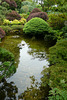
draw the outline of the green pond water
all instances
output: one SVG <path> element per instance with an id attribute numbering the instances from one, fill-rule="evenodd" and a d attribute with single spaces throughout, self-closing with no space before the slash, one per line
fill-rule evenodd
<path id="1" fill-rule="evenodd" d="M 41 71 L 43 70 L 43 66 L 49 67 L 47 66 L 49 66 L 49 62 L 48 62 L 46 57 L 48 54 L 48 50 L 49 46 L 47 46 L 47 43 L 46 43 L 42 40 L 33 39 L 32 37 L 32 39 L 17 35 L 14 35 L 10 36 L 6 36 L 2 41 L 0 44 L 0 46 L 8 50 L 14 54 L 15 58 L 16 73 L 15 73 L 9 78 L 7 78 L 4 82 L 3 79 L 0 86 L 2 86 L 2 84 L 4 84 L 3 87 L 0 88 L 1 93 L 3 92 L 3 98 L 1 95 L 0 99 L 1 97 L 1 100 L 15 100 L 15 99 L 18 100 L 17 95 L 18 95 L 25 91 L 27 87 L 30 87 L 31 83 L 31 81 L 29 77 L 33 75 L 35 76 L 35 77 L 38 81 L 39 83 L 40 81 L 41 76 L 42 78 Z M 7 91 L 7 97 L 5 94 L 4 90 Z M 13 99 L 9 99 L 9 97 L 12 97 Z M 7 88 L 8 86 L 8 90 Z M 3 91 L 1 91 L 2 89 Z M 16 93 L 16 97 L 15 95 Z"/>

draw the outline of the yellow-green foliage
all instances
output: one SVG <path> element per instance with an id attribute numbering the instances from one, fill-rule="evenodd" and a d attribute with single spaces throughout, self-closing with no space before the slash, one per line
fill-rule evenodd
<path id="1" fill-rule="evenodd" d="M 26 24 L 26 19 L 25 18 L 21 18 L 21 20 L 19 20 L 19 21 L 22 26 L 25 22 Z"/>
<path id="2" fill-rule="evenodd" d="M 10 21 L 6 19 L 4 19 L 3 24 L 3 25 L 7 25 L 10 24 Z"/>
<path id="3" fill-rule="evenodd" d="M 16 19 L 14 20 L 13 20 L 11 24 L 14 25 L 20 24 L 20 22 Z"/>
<path id="4" fill-rule="evenodd" d="M 23 25 L 26 21 L 26 19 L 25 18 L 21 18 L 21 20 L 18 20 L 16 19 L 12 21 L 10 21 L 6 19 L 4 19 L 3 24 L 4 25 L 20 25 L 18 24 Z"/>

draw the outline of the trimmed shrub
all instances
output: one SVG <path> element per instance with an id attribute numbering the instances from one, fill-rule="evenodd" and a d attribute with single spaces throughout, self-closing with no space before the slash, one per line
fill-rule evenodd
<path id="1" fill-rule="evenodd" d="M 23 25 L 13 25 L 11 26 L 12 30 L 22 30 L 23 29 Z"/>
<path id="2" fill-rule="evenodd" d="M 3 24 L 4 25 L 20 25 L 18 24 L 23 25 L 25 22 L 26 24 L 26 19 L 25 18 L 21 18 L 21 20 L 18 20 L 16 19 L 12 21 L 10 21 L 6 19 L 4 19 Z"/>
<path id="3" fill-rule="evenodd" d="M 9 25 L 10 23 L 10 21 L 6 19 L 4 19 L 3 24 L 4 25 Z"/>
<path id="4" fill-rule="evenodd" d="M 46 21 L 47 19 L 48 21 L 48 16 L 46 12 L 39 12 L 35 13 L 32 13 L 28 16 L 27 21 L 28 21 L 33 18 L 36 17 L 42 18 L 42 19 Z"/>
<path id="5" fill-rule="evenodd" d="M 53 27 L 53 29 L 58 29 L 56 30 L 60 29 L 65 26 L 64 23 L 67 19 L 67 16 L 64 14 L 51 14 L 50 13 L 48 22 L 51 27 Z"/>
<path id="6" fill-rule="evenodd" d="M 41 10 L 37 8 L 34 8 L 30 14 L 34 13 L 41 12 Z"/>
<path id="7" fill-rule="evenodd" d="M 16 19 L 15 19 L 10 23 L 14 25 L 20 24 L 20 22 Z"/>
<path id="8" fill-rule="evenodd" d="M 17 5 L 15 1 L 13 0 L 4 0 L 1 2 L 5 2 L 9 4 L 12 9 L 15 8 L 17 8 Z"/>
<path id="9" fill-rule="evenodd" d="M 35 17 L 37 18 L 33 18 L 25 24 L 23 30 L 25 33 L 26 34 L 35 36 L 36 35 L 41 35 L 46 34 L 49 28 L 49 27 L 48 23 L 43 20 L 44 19 L 39 18 Z"/>
<path id="10" fill-rule="evenodd" d="M 7 33 L 11 31 L 13 29 L 11 27 L 7 25 L 6 26 L 2 25 L 4 26 L 1 25 L 0 27 Z M 6 35 L 7 35 L 7 34 L 6 33 Z"/>
<path id="11" fill-rule="evenodd" d="M 1 39 L 5 36 L 5 32 L 1 27 L 0 29 L 0 37 Z"/>
<path id="12" fill-rule="evenodd" d="M 19 20 L 21 19 L 21 17 L 16 11 L 12 11 L 12 12 L 6 15 L 6 18 L 11 21 L 12 20 L 16 19 Z"/>

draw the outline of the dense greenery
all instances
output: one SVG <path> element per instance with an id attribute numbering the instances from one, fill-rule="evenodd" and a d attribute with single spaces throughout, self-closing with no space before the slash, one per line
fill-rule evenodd
<path id="1" fill-rule="evenodd" d="M 51 27 L 53 27 L 53 29 L 59 30 L 63 27 L 65 26 L 64 23 L 67 19 L 67 16 L 63 13 L 61 14 L 51 14 L 50 13 L 48 22 Z"/>
<path id="2" fill-rule="evenodd" d="M 27 88 L 27 89 L 19 98 L 27 99 L 30 98 L 30 100 L 43 100 L 41 99 L 46 100 L 46 99 L 49 100 L 66 100 L 67 98 L 67 93 L 66 95 L 67 91 L 67 76 L 66 78 L 67 74 L 67 68 L 66 70 L 67 65 L 67 61 L 66 63 L 67 59 L 67 40 L 61 40 L 63 41 L 58 41 L 57 44 L 49 49 L 49 55 L 50 67 L 48 68 L 44 67 L 44 70 L 42 71 L 43 77 L 41 78 L 41 82 L 39 85 L 35 78 L 34 76 L 30 77 L 32 79 L 32 83 L 30 88 Z M 49 95 L 48 97 L 48 93 L 49 91 Z M 39 86 L 39 89 L 38 87 Z"/>
<path id="3" fill-rule="evenodd" d="M 0 76 L 0 80 L 3 78 L 5 78 L 11 75 L 16 71 L 16 67 L 14 65 L 14 55 L 12 53 L 5 49 L 0 47 L 0 63 L 1 61 L 0 68 L 0 72 L 1 70 Z"/>
<path id="4" fill-rule="evenodd" d="M 0 61 L 13 61 L 14 59 L 14 55 L 10 52 L 5 49 L 1 48 L 0 49 Z"/>
<path id="5" fill-rule="evenodd" d="M 36 81 L 34 77 L 31 77 L 32 81 L 32 83 L 31 88 L 29 88 L 23 93 L 23 97 L 21 97 L 25 100 L 29 100 L 27 99 L 34 100 L 67 100 L 67 63 L 67 12 L 67 1 L 65 0 L 44 0 L 42 3 L 42 0 L 41 0 L 40 4 L 37 3 L 35 3 L 39 1 L 31 0 L 24 1 L 22 0 L 0 0 L 0 27 L 5 31 L 6 35 L 9 35 L 13 33 L 17 34 L 21 34 L 28 36 L 33 36 L 32 39 L 33 41 L 37 37 L 44 39 L 45 41 L 49 41 L 52 46 L 52 42 L 54 46 L 50 48 L 49 49 L 49 53 L 48 60 L 50 64 L 48 69 L 44 67 L 44 69 L 42 72 L 43 76 L 41 79 L 41 84 L 39 84 L 40 85 L 38 89 L 38 83 L 39 82 L 34 82 Z M 0 82 L 2 78 L 10 77 L 8 76 L 12 75 L 16 70 L 14 64 L 14 56 L 10 51 L 6 50 L 6 45 L 4 48 L 1 48 L 0 46 Z M 32 10 L 35 8 L 39 8 L 40 9 L 39 11 L 47 12 L 49 19 L 48 21 L 44 21 L 43 19 L 37 17 L 33 18 L 26 23 L 26 20 L 31 13 L 31 12 L 35 12 Z M 14 52 L 20 48 L 17 49 L 17 48 L 13 46 L 16 46 L 18 42 L 18 41 L 13 41 L 13 43 L 16 42 L 17 42 L 17 43 L 12 45 L 14 49 L 15 51 L 12 52 Z M 1 34 L 4 33 L 0 31 L 0 43 L 1 41 Z M 42 17 L 45 17 L 41 12 Z M 13 40 L 9 40 L 8 43 L 9 41 L 11 42 Z M 31 53 L 33 52 L 29 52 L 27 53 Z M 38 12 L 36 11 L 35 11 L 36 13 Z M 8 47 L 10 47 L 9 45 Z M 17 55 L 16 53 L 15 55 Z M 24 31 L 24 34 L 23 33 Z"/>
<path id="6" fill-rule="evenodd" d="M 33 18 L 25 24 L 23 30 L 25 33 L 26 34 L 36 36 L 37 35 L 41 35 L 46 34 L 47 31 L 48 33 L 49 26 L 47 22 L 40 18 L 36 18 L 38 17 L 34 18 Z"/>

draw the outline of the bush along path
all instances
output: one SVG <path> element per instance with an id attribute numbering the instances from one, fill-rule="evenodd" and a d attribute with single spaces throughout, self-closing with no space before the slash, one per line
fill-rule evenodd
<path id="1" fill-rule="evenodd" d="M 2 78 L 6 78 L 10 76 L 14 73 L 16 72 L 16 67 L 14 65 L 14 55 L 12 53 L 5 49 L 0 47 L 0 82 Z"/>

